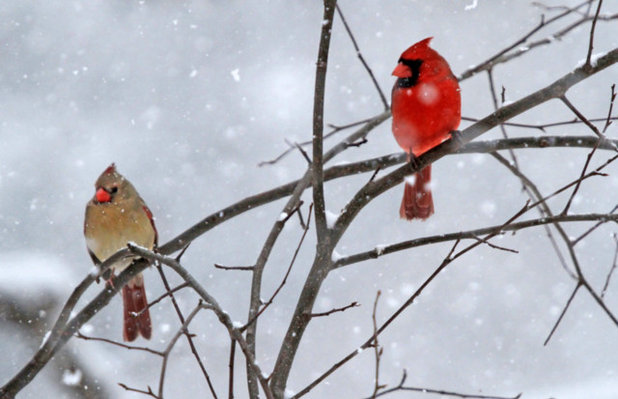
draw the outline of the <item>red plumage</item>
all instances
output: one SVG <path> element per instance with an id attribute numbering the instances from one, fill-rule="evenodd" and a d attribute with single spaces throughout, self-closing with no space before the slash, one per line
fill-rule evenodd
<path id="1" fill-rule="evenodd" d="M 403 52 L 392 74 L 398 78 L 392 90 L 392 113 L 393 119 L 392 128 L 395 139 L 401 148 L 408 153 L 411 159 L 420 155 L 451 137 L 450 133 L 459 127 L 461 105 L 459 85 L 446 60 L 430 47 L 431 36 L 415 44 Z M 429 165 L 415 175 L 414 185 L 406 182 L 399 216 L 408 220 L 416 218 L 424 220 L 434 212 L 431 190 L 429 186 L 431 174 L 431 165 Z"/>
<path id="2" fill-rule="evenodd" d="M 132 280 L 122 288 L 122 292 L 124 307 L 123 316 L 123 339 L 126 341 L 134 341 L 140 333 L 146 339 L 150 339 L 152 330 L 150 317 L 143 279 L 139 277 L 139 281 Z"/>

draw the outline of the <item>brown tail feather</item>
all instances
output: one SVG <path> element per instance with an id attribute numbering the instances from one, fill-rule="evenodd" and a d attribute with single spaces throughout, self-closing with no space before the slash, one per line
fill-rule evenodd
<path id="1" fill-rule="evenodd" d="M 434 208 L 432 196 L 429 184 L 431 177 L 431 165 L 428 165 L 415 175 L 415 181 L 413 185 L 405 183 L 404 194 L 400 209 L 400 217 L 409 220 L 417 218 L 422 220 L 426 219 L 434 213 Z"/>
<path id="2" fill-rule="evenodd" d="M 126 341 L 132 341 L 136 339 L 138 335 L 142 335 L 145 339 L 150 339 L 152 329 L 150 316 L 147 304 L 145 289 L 142 276 L 138 275 L 131 280 L 128 284 L 123 287 L 122 292 L 124 307 L 123 339 Z"/>

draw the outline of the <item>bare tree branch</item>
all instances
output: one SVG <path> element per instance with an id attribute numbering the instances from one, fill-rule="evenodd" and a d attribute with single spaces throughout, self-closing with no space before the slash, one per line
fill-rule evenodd
<path id="1" fill-rule="evenodd" d="M 385 387 L 385 385 L 380 385 L 379 380 L 380 362 L 383 349 L 379 346 L 378 335 L 378 327 L 376 315 L 377 311 L 377 306 L 379 298 L 381 294 L 381 290 L 378 290 L 375 297 L 372 314 L 373 336 L 374 342 L 373 342 L 375 362 L 374 390 L 371 398 L 377 398 L 379 390 Z"/>
<path id="2" fill-rule="evenodd" d="M 615 242 L 616 248 L 613 260 L 612 265 L 608 273 L 604 284 L 602 290 L 601 294 L 601 298 L 604 298 L 606 292 L 609 286 L 611 278 L 614 272 L 618 267 L 618 236 L 615 232 L 613 236 Z"/>
<path id="3" fill-rule="evenodd" d="M 579 289 L 582 286 L 579 282 L 575 287 L 566 303 L 566 304 L 556 322 L 552 328 L 545 341 L 544 342 L 544 346 L 546 346 L 553 335 L 564 316 L 572 301 L 576 295 Z"/>
<path id="4" fill-rule="evenodd" d="M 164 353 L 147 347 L 135 346 L 126 344 L 105 338 L 93 337 L 86 336 L 79 332 L 78 331 L 75 335 L 76 338 L 82 339 L 88 341 L 98 341 L 107 343 L 112 345 L 121 347 L 130 350 L 134 350 L 143 351 L 163 357 Z"/>
<path id="5" fill-rule="evenodd" d="M 192 337 L 188 330 L 188 325 L 190 322 L 189 318 L 185 319 L 173 293 L 163 270 L 160 264 L 156 264 L 156 268 L 161 278 L 167 293 L 170 295 L 171 301 L 177 315 L 180 321 L 183 326 L 182 331 L 186 338 L 192 353 L 206 381 L 210 391 L 214 399 L 218 398 L 208 373 L 198 353 Z M 163 384 L 163 377 L 164 373 L 162 369 L 162 375 L 160 383 L 159 394 L 162 398 Z M 201 308 L 205 308 L 201 303 L 194 310 L 195 314 Z M 164 363 L 166 363 L 169 355 L 168 353 L 164 358 Z"/>
<path id="6" fill-rule="evenodd" d="M 606 214 L 584 214 L 580 215 L 561 215 L 549 217 L 545 217 L 503 225 L 498 225 L 471 230 L 418 238 L 388 245 L 380 245 L 371 250 L 352 255 L 339 258 L 333 265 L 334 269 L 371 259 L 375 259 L 382 256 L 416 247 L 432 244 L 467 239 L 472 239 L 484 244 L 486 242 L 478 236 L 491 233 L 501 227 L 501 233 L 509 231 L 518 231 L 524 229 L 551 224 L 567 222 L 611 221 L 618 222 L 618 214 L 609 216 Z"/>
<path id="7" fill-rule="evenodd" d="M 345 306 L 337 308 L 334 308 L 326 312 L 312 313 L 308 315 L 310 318 L 321 317 L 329 316 L 335 313 L 339 312 L 343 312 L 351 308 L 352 308 L 360 306 L 357 302 L 353 302 Z"/>
<path id="8" fill-rule="evenodd" d="M 362 64 L 368 73 L 371 79 L 373 84 L 377 91 L 383 104 L 385 110 L 389 110 L 390 106 L 371 69 L 365 60 L 356 41 L 356 40 L 346 21 L 339 5 L 336 3 L 336 8 L 337 12 L 343 23 L 346 31 L 352 42 L 357 55 Z"/>
<path id="9" fill-rule="evenodd" d="M 265 396 L 269 399 L 275 399 L 268 383 L 267 379 L 262 372 L 239 329 L 235 326 L 230 317 L 220 306 L 214 297 L 210 295 L 184 267 L 174 258 L 167 257 L 160 253 L 155 253 L 139 246 L 129 245 L 131 252 L 151 261 L 157 261 L 170 267 L 195 290 L 196 293 L 210 306 L 217 317 L 227 330 L 230 337 L 238 343 L 255 374 L 264 392 Z M 130 268 L 126 271 L 133 269 L 134 268 Z M 122 275 L 126 274 L 125 270 Z"/>
<path id="10" fill-rule="evenodd" d="M 168 360 L 172 350 L 181 335 L 188 335 L 188 326 L 200 310 L 206 309 L 210 309 L 211 305 L 204 305 L 200 299 L 198 304 L 188 316 L 185 321 L 184 317 L 181 317 L 182 325 L 177 332 L 171 339 L 163 353 L 163 359 L 159 382 L 158 397 L 163 398 L 163 392 Z M 206 372 L 207 381 L 213 397 L 217 397 L 211 384 L 208 376 Z M 192 344 L 192 340 L 188 341 Z M 205 369 L 201 370 L 205 373 Z"/>
<path id="11" fill-rule="evenodd" d="M 603 0 L 598 0 L 598 4 L 596 12 L 591 25 L 589 44 L 588 51 L 585 64 L 587 67 L 591 67 L 591 61 L 592 53 L 594 46 L 594 36 L 596 24 L 599 17 L 599 14 L 602 6 Z"/>

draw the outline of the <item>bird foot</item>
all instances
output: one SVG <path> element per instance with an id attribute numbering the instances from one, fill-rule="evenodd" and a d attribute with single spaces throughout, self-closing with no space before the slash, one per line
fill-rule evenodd
<path id="1" fill-rule="evenodd" d="M 104 276 L 106 283 L 106 285 L 113 289 L 115 289 L 115 286 L 113 281 L 115 277 L 114 272 L 110 273 L 106 276 Z"/>
<path id="2" fill-rule="evenodd" d="M 461 131 L 457 130 L 453 130 L 448 133 L 451 135 L 451 140 L 455 141 L 456 148 L 459 149 L 465 145 L 465 143 L 462 137 Z"/>
<path id="3" fill-rule="evenodd" d="M 412 171 L 418 170 L 420 166 L 418 159 L 412 152 L 408 152 L 407 157 L 407 161 Z"/>

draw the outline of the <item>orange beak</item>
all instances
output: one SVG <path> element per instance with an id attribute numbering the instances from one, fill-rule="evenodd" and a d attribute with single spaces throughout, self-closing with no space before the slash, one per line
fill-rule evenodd
<path id="1" fill-rule="evenodd" d="M 392 75 L 397 77 L 400 78 L 407 78 L 412 76 L 412 73 L 409 67 L 404 64 L 400 62 L 400 64 L 399 62 L 394 70 L 393 69 Z"/>
<path id="2" fill-rule="evenodd" d="M 111 200 L 111 196 L 105 189 L 101 188 L 99 188 L 96 192 L 95 196 L 96 196 L 97 201 L 100 203 L 105 203 L 110 201 Z"/>

